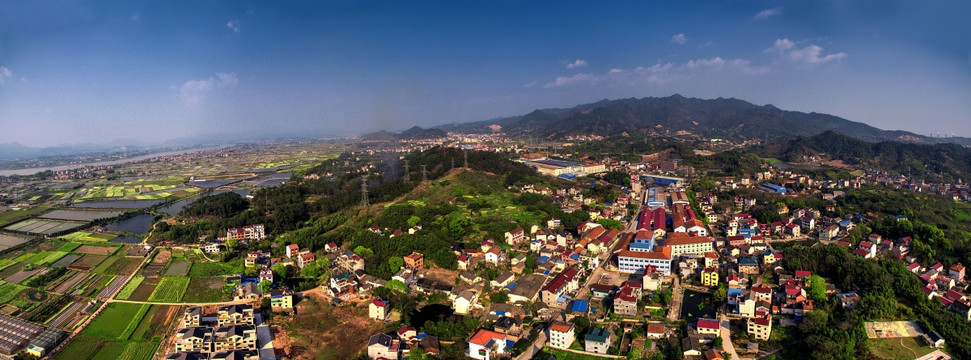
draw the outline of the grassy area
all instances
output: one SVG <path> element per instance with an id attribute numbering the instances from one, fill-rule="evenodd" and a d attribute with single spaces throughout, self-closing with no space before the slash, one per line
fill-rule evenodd
<path id="1" fill-rule="evenodd" d="M 68 242 L 61 246 L 57 251 L 70 252 L 81 246 L 81 244 L 80 243 L 72 242 Z"/>
<path id="2" fill-rule="evenodd" d="M 180 302 L 188 286 L 190 279 L 189 277 L 163 277 L 161 281 L 149 298 L 149 301 L 156 302 Z"/>
<path id="3" fill-rule="evenodd" d="M 601 360 L 606 359 L 601 357 L 591 355 L 579 354 L 574 353 L 558 349 L 549 348 L 545 348 L 541 351 L 545 354 L 553 355 L 557 360 Z M 546 356 L 536 355 L 540 358 L 546 358 Z"/>
<path id="4" fill-rule="evenodd" d="M 882 359 L 895 359 L 910 360 L 933 352 L 936 349 L 924 345 L 915 338 L 888 338 L 884 339 L 867 339 L 867 345 L 873 354 L 875 358 Z"/>
<path id="5" fill-rule="evenodd" d="M 211 263 L 197 262 L 193 263 L 188 273 L 188 277 L 209 277 L 213 276 L 238 274 L 243 272 L 242 264 L 238 261 L 227 263 L 218 262 L 216 263 Z"/>
<path id="6" fill-rule="evenodd" d="M 49 207 L 45 206 L 35 206 L 27 208 L 18 210 L 11 210 L 0 212 L 0 227 L 8 225 L 26 218 L 30 216 L 38 215 L 50 209 Z"/>

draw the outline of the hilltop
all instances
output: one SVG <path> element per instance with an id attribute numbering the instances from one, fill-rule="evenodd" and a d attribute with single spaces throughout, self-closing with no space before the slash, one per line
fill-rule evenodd
<path id="1" fill-rule="evenodd" d="M 779 138 L 798 136 L 811 136 L 826 130 L 835 130 L 852 137 L 869 142 L 892 141 L 923 143 L 953 142 L 971 145 L 971 139 L 963 138 L 936 139 L 904 131 L 883 130 L 866 124 L 831 115 L 813 112 L 808 113 L 783 110 L 771 105 L 760 106 L 742 100 L 731 98 L 704 99 L 690 98 L 676 94 L 668 97 L 654 97 L 604 100 L 567 109 L 539 109 L 524 115 L 460 124 L 443 125 L 437 128 L 447 131 L 476 133 L 491 131 L 489 125 L 500 125 L 507 135 L 546 138 L 552 139 L 580 135 L 660 134 L 686 132 L 710 138 L 731 138 L 746 139 Z"/>

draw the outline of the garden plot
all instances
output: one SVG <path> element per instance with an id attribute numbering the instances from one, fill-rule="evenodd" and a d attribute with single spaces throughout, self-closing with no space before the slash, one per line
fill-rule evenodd
<path id="1" fill-rule="evenodd" d="M 46 268 L 37 268 L 28 271 L 24 270 L 21 270 L 11 275 L 4 278 L 5 281 L 12 283 L 19 283 L 35 275 L 46 273 L 49 270 Z"/>
<path id="2" fill-rule="evenodd" d="M 141 265 L 142 259 L 113 256 L 101 264 L 93 270 L 94 272 L 115 275 L 130 275 L 136 272 Z"/>
<path id="3" fill-rule="evenodd" d="M 99 293 L 98 298 L 101 299 L 108 299 L 124 285 L 127 279 L 127 277 L 122 276 L 118 276 L 107 286 Z"/>
<path id="4" fill-rule="evenodd" d="M 161 281 L 149 298 L 149 301 L 156 302 L 180 302 L 188 286 L 190 277 L 163 277 Z"/>
<path id="5" fill-rule="evenodd" d="M 71 241 L 101 242 L 109 241 L 117 236 L 110 234 L 96 233 L 84 231 L 77 231 L 63 236 L 59 238 Z"/>
<path id="6" fill-rule="evenodd" d="M 226 278 L 220 277 L 194 277 L 190 279 L 188 288 L 192 291 L 187 291 L 184 295 L 182 301 L 188 303 L 196 303 L 219 302 L 231 300 L 232 296 L 233 285 L 226 283 Z"/>
<path id="7" fill-rule="evenodd" d="M 89 302 L 82 301 L 78 301 L 72 303 L 68 308 L 63 311 L 45 325 L 67 330 L 71 330 L 73 324 L 85 315 L 81 312 L 88 303 Z"/>
<path id="8" fill-rule="evenodd" d="M 81 221 L 88 222 L 100 219 L 112 218 L 121 215 L 121 212 L 113 211 L 95 211 L 73 210 L 56 210 L 40 216 L 40 218 L 48 219 L 61 220 Z"/>
<path id="9" fill-rule="evenodd" d="M 160 278 L 154 277 L 146 277 L 142 282 L 129 297 L 129 300 L 138 301 L 147 301 L 154 292 L 160 281 Z"/>
<path id="10" fill-rule="evenodd" d="M 89 271 L 99 264 L 108 257 L 104 255 L 93 255 L 89 254 L 83 256 L 70 265 L 69 268 L 77 270 L 85 271 Z"/>

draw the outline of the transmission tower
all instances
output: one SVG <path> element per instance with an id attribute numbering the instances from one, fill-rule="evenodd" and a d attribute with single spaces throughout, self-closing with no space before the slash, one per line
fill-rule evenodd
<path id="1" fill-rule="evenodd" d="M 421 165 L 422 171 L 422 182 L 427 182 L 427 172 L 426 165 Z"/>
<path id="2" fill-rule="evenodd" d="M 367 181 L 366 176 L 362 178 L 361 190 L 362 194 L 362 204 L 365 208 L 369 206 L 369 202 L 367 190 Z"/>
<path id="3" fill-rule="evenodd" d="M 405 160 L 404 167 L 405 172 L 404 177 L 404 182 L 407 184 L 411 184 L 410 174 L 409 167 L 407 160 Z"/>
<path id="4" fill-rule="evenodd" d="M 449 170 L 454 170 L 455 166 L 454 162 L 454 157 L 452 157 L 451 160 L 451 169 Z"/>
<path id="5" fill-rule="evenodd" d="M 463 150 L 464 162 L 464 168 L 468 169 L 469 167 L 468 162 L 467 151 L 465 150 Z"/>

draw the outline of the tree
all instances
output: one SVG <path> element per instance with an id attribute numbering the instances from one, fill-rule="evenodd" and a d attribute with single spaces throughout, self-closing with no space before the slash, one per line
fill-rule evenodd
<path id="1" fill-rule="evenodd" d="M 816 274 L 812 274 L 808 279 L 809 283 L 808 295 L 810 299 L 820 303 L 826 301 L 826 284 L 824 279 L 820 275 Z"/>
<path id="2" fill-rule="evenodd" d="M 393 272 L 397 272 L 400 268 L 404 266 L 404 262 L 402 258 L 397 256 L 393 256 L 393 257 L 388 258 L 389 269 Z"/>
<path id="3" fill-rule="evenodd" d="M 394 279 L 387 282 L 384 286 L 391 290 L 398 293 L 404 294 L 408 292 L 408 286 L 404 282 Z"/>
<path id="4" fill-rule="evenodd" d="M 494 303 L 505 303 L 509 301 L 509 297 L 507 293 L 501 291 L 491 294 L 490 296 L 490 300 Z"/>
<path id="5" fill-rule="evenodd" d="M 717 305 L 722 305 L 726 301 L 727 297 L 727 289 L 724 283 L 720 283 L 718 287 L 713 294 L 713 302 Z"/>
<path id="6" fill-rule="evenodd" d="M 411 227 L 415 227 L 417 225 L 421 222 L 421 219 L 417 216 L 412 215 L 412 216 L 408 218 L 407 223 L 407 224 L 411 229 Z"/>
<path id="7" fill-rule="evenodd" d="M 354 249 L 354 253 L 362 257 L 368 257 L 374 254 L 373 250 L 369 248 L 362 246 L 358 246 Z"/>
<path id="8" fill-rule="evenodd" d="M 238 240 L 234 238 L 229 238 L 231 239 L 227 239 L 225 243 L 228 249 L 232 250 L 233 249 L 238 245 Z"/>
<path id="9" fill-rule="evenodd" d="M 712 343 L 712 347 L 715 348 L 721 347 L 723 343 L 723 338 L 720 336 L 719 336 L 715 338 Z"/>
<path id="10" fill-rule="evenodd" d="M 408 359 L 413 360 L 428 360 L 429 358 L 420 347 L 415 347 L 410 351 L 408 355 Z"/>
<path id="11" fill-rule="evenodd" d="M 624 225 L 620 222 L 622 221 L 606 218 L 601 218 L 596 221 L 596 223 L 602 225 L 604 228 L 609 229 L 622 229 Z"/>
<path id="12" fill-rule="evenodd" d="M 258 285 L 260 292 L 264 293 L 264 294 L 269 292 L 272 288 L 272 282 L 268 280 L 262 280 Z"/>
<path id="13" fill-rule="evenodd" d="M 288 278 L 289 272 L 289 266 L 286 265 L 281 262 L 278 262 L 271 267 L 271 269 L 275 276 L 282 279 Z"/>

